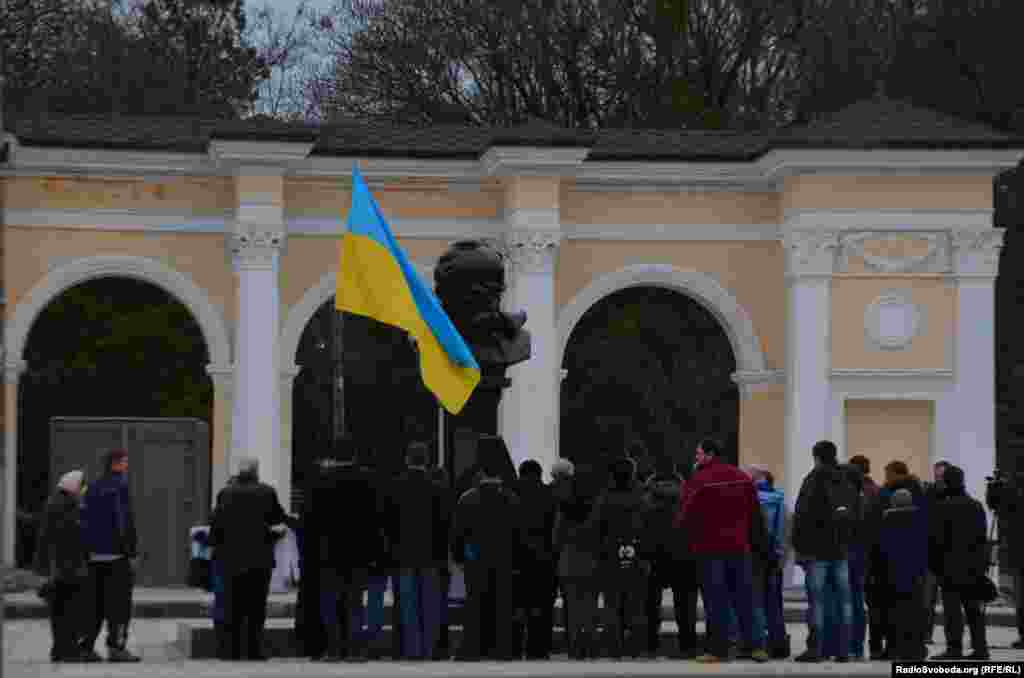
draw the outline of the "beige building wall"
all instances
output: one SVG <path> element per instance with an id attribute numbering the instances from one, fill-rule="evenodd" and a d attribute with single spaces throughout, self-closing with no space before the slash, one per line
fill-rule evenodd
<path id="1" fill-rule="evenodd" d="M 947 280 L 942 276 L 901 276 L 844 277 L 839 275 L 832 280 L 832 367 L 836 369 L 951 369 L 955 328 L 956 291 L 954 282 Z M 899 349 L 881 348 L 872 342 L 865 327 L 865 313 L 875 300 L 894 291 L 908 295 L 911 301 L 921 309 L 919 334 L 906 347 Z"/>
<path id="2" fill-rule="evenodd" d="M 931 450 L 934 421 L 934 402 L 922 400 L 846 400 L 846 434 L 845 455 L 847 459 L 860 453 L 871 460 L 873 478 L 882 483 L 884 466 L 892 460 L 903 460 L 908 466 L 909 470 L 923 480 L 931 479 Z"/>
<path id="3" fill-rule="evenodd" d="M 216 213 L 236 207 L 236 197 L 233 177 L 169 177 L 158 182 L 148 181 L 140 177 L 50 177 L 15 177 L 10 179 L 10 199 L 7 206 L 12 209 L 107 209 L 114 208 L 188 212 L 197 215 Z"/>
<path id="4" fill-rule="evenodd" d="M 228 326 L 233 326 L 235 314 L 235 283 L 224 245 L 224 236 L 219 234 L 193 234 L 95 230 L 87 228 L 45 228 L 11 225 L 6 227 L 4 235 L 4 286 L 8 301 L 5 311 L 9 322 L 16 305 L 53 267 L 85 256 L 114 255 L 148 257 L 189 276 L 205 293 L 215 308 L 222 313 Z"/>
<path id="5" fill-rule="evenodd" d="M 561 218 L 563 222 L 595 224 L 777 224 L 779 220 L 779 199 L 776 193 L 746 192 L 685 191 L 665 192 L 603 192 L 573 191 L 563 190 L 561 205 Z"/>
<path id="6" fill-rule="evenodd" d="M 785 449 L 785 398 L 784 385 L 780 384 L 754 387 L 748 398 L 741 398 L 740 403 L 739 442 L 739 464 L 744 465 L 760 465 L 766 467 L 774 476 L 776 487 L 781 489 L 784 485 Z"/>
<path id="7" fill-rule="evenodd" d="M 783 215 L 790 209 L 926 209 L 992 208 L 992 180 L 990 176 L 844 176 L 820 174 L 786 177 L 780 203 L 780 209 Z"/>
<path id="8" fill-rule="evenodd" d="M 559 311 L 586 286 L 603 275 L 611 273 L 629 265 L 644 263 L 669 264 L 684 270 L 698 271 L 712 275 L 730 293 L 747 312 L 762 345 L 768 369 L 782 369 L 784 365 L 785 335 L 785 296 L 784 263 L 782 247 L 777 241 L 695 241 L 654 242 L 589 240 L 570 240 L 560 245 L 556 270 L 556 304 Z"/>
<path id="9" fill-rule="evenodd" d="M 374 196 L 386 217 L 439 219 L 444 218 L 494 218 L 502 204 L 501 187 L 493 182 L 486 182 L 478 189 L 452 189 L 446 181 L 437 179 L 406 179 L 373 186 Z M 312 216 L 337 216 L 340 223 L 349 209 L 351 198 L 350 181 L 346 178 L 291 178 L 285 181 L 284 192 L 285 208 L 288 213 Z"/>

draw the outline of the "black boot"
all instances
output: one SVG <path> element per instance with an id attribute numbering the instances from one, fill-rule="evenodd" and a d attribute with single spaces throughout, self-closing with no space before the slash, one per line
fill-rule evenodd
<path id="1" fill-rule="evenodd" d="M 327 638 L 327 651 L 323 657 L 323 661 L 333 663 L 344 661 L 344 654 L 342 634 L 342 629 L 340 624 L 336 624 L 326 628 Z"/>
<path id="2" fill-rule="evenodd" d="M 141 658 L 131 653 L 126 649 L 127 635 L 127 625 L 122 624 L 115 626 L 112 630 L 114 636 L 112 645 L 108 648 L 108 661 L 120 663 L 132 663 L 141 661 Z"/>

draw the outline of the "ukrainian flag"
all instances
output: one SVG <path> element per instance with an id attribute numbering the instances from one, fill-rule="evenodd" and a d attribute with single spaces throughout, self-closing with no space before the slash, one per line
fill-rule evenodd
<path id="1" fill-rule="evenodd" d="M 424 384 L 432 391 L 448 412 L 458 415 L 480 380 L 480 368 L 467 345 L 454 326 L 431 289 L 423 282 L 396 241 L 386 221 L 357 168 L 353 167 L 352 203 L 341 242 L 335 304 L 337 310 L 367 317 L 405 330 L 416 340 Z"/>

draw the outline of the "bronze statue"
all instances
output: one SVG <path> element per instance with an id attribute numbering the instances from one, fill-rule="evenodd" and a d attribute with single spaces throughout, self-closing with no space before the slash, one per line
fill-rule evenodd
<path id="1" fill-rule="evenodd" d="M 481 381 L 460 413 L 454 416 L 446 415 L 446 448 L 453 452 L 454 431 L 467 428 L 479 435 L 497 435 L 497 413 L 503 389 L 512 383 L 504 376 L 508 367 L 529 359 L 531 352 L 531 336 L 524 328 L 527 317 L 524 311 L 510 313 L 501 310 L 501 298 L 506 290 L 504 257 L 496 248 L 482 240 L 461 240 L 453 244 L 440 258 L 434 272 L 435 292 L 442 306 L 469 347 L 481 368 Z M 478 464 L 470 463 L 471 469 L 456 484 L 463 485 Z M 510 457 L 507 464 L 512 479 L 515 475 Z"/>

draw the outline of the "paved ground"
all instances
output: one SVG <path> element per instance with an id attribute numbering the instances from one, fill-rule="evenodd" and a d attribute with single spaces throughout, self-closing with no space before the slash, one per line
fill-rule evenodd
<path id="1" fill-rule="evenodd" d="M 561 656 L 549 662 L 463 663 L 445 662 L 415 663 L 384 660 L 364 665 L 321 665 L 302 660 L 274 660 L 264 663 L 233 663 L 185 660 L 177 645 L 179 620 L 135 620 L 128 648 L 144 657 L 144 663 L 133 665 L 52 665 L 47 660 L 50 640 L 47 622 L 31 620 L 4 624 L 4 678 L 59 676 L 99 676 L 156 678 L 188 676 L 273 678 L 288 676 L 311 678 L 334 676 L 407 678 L 411 676 L 430 678 L 448 676 L 468 678 L 499 675 L 517 677 L 635 676 L 639 677 L 710 673 L 725 675 L 766 674 L 850 675 L 854 674 L 891 675 L 891 664 L 879 662 L 869 663 L 802 665 L 789 660 L 762 665 L 742 661 L 708 668 L 693 662 L 663 659 L 639 662 L 601 660 L 586 662 L 571 662 Z M 995 660 L 1024 661 L 1024 652 L 1010 649 L 1017 632 L 1009 628 L 991 628 L 988 635 Z M 804 625 L 790 624 L 789 628 L 794 648 L 800 651 L 806 646 Z M 931 652 L 942 652 L 944 645 L 933 645 Z M 273 620 L 273 625 L 290 624 L 285 620 Z"/>

